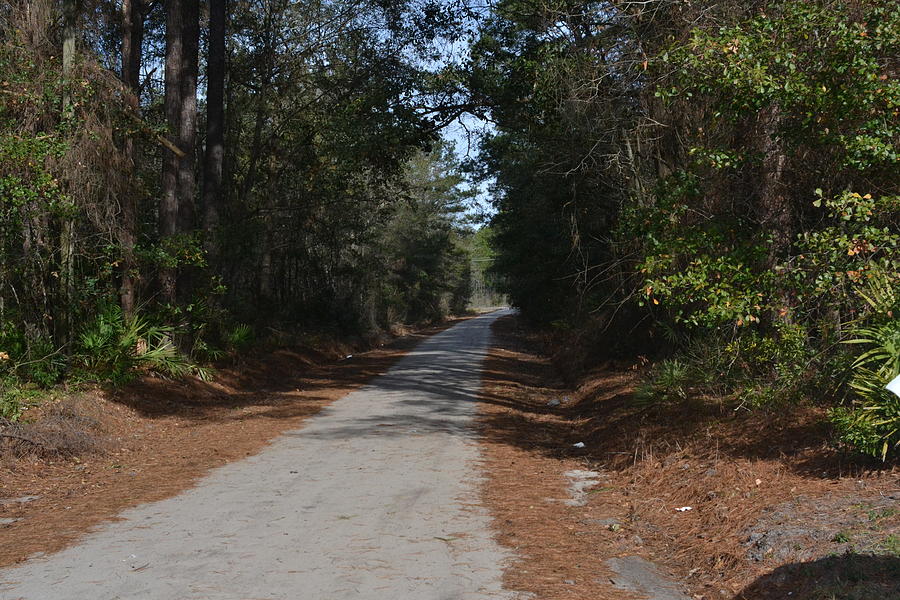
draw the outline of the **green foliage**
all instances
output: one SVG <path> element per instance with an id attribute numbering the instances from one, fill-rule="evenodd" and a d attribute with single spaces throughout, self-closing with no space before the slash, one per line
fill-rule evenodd
<path id="1" fill-rule="evenodd" d="M 743 407 L 808 398 L 823 402 L 846 396 L 833 418 L 847 441 L 882 456 L 896 436 L 894 399 L 883 394 L 884 379 L 897 370 L 897 274 L 900 270 L 900 87 L 895 74 L 900 45 L 900 8 L 891 0 L 741 3 L 737 2 L 637 3 L 500 0 L 487 12 L 410 2 L 296 3 L 236 4 L 230 16 L 225 182 L 215 227 L 195 213 L 206 201 L 180 192 L 176 234 L 160 230 L 159 135 L 169 135 L 159 100 L 165 95 L 158 78 L 147 78 L 135 111 L 119 81 L 104 65 L 119 64 L 119 18 L 109 2 L 92 8 L 93 30 L 80 32 L 75 64 L 64 78 L 59 58 L 58 4 L 15 0 L 0 19 L 0 353 L 0 375 L 9 389 L 48 388 L 67 375 L 119 383 L 146 369 L 173 376 L 205 372 L 190 365 L 248 349 L 256 333 L 272 325 L 320 324 L 344 333 L 368 333 L 398 321 L 425 321 L 463 310 L 472 292 L 502 291 L 523 313 L 595 348 L 660 347 L 664 357 L 641 392 L 648 402 L 681 402 L 711 394 Z M 466 110 L 485 111 L 495 129 L 483 138 L 473 172 L 490 186 L 497 215 L 477 233 L 462 225 L 468 192 L 462 167 L 435 133 Z M 457 48 L 472 34 L 468 63 L 437 66 L 443 47 Z M 146 49 L 161 44 L 160 9 L 146 14 Z M 132 285 L 139 314 L 125 318 L 115 302 L 128 281 Z M 160 277 L 174 274 L 177 293 L 159 302 Z M 22 402 L 11 392 L 2 411 L 14 415 Z"/>
<path id="2" fill-rule="evenodd" d="M 816 376 L 817 358 L 811 353 L 805 329 L 797 324 L 778 324 L 771 333 L 764 333 L 750 329 L 734 333 L 727 337 L 714 331 L 692 336 L 684 347 L 680 348 L 676 358 L 663 360 L 656 364 L 634 394 L 638 403 L 647 404 L 664 401 L 675 402 L 713 397 L 746 408 L 751 408 L 793 401 L 800 396 L 815 393 L 821 394 L 820 386 L 830 377 Z"/>
<path id="3" fill-rule="evenodd" d="M 776 104 L 786 115 L 781 133 L 789 143 L 838 150 L 827 158 L 837 166 L 860 170 L 894 165 L 898 159 L 897 141 L 900 125 L 897 120 L 877 117 L 892 114 L 900 104 L 900 84 L 886 72 L 884 58 L 900 51 L 900 9 L 893 1 L 868 2 L 864 13 L 857 17 L 848 3 L 792 2 L 777 3 L 763 13 L 737 25 L 694 29 L 689 42 L 675 46 L 660 56 L 660 63 L 676 70 L 670 86 L 660 86 L 657 95 L 664 98 L 712 96 L 712 118 L 735 121 Z"/>
<path id="4" fill-rule="evenodd" d="M 19 420 L 29 406 L 37 405 L 41 399 L 47 395 L 46 390 L 40 388 L 33 383 L 27 382 L 10 375 L 0 378 L 0 418 L 13 422 Z"/>
<path id="5" fill-rule="evenodd" d="M 333 327 L 345 334 L 368 333 L 402 320 L 426 320 L 464 309 L 469 290 L 468 260 L 459 219 L 466 198 L 460 166 L 447 148 L 426 152 L 437 140 L 440 126 L 456 117 L 441 104 L 460 91 L 447 89 L 433 55 L 439 45 L 460 39 L 455 8 L 414 3 L 335 2 L 315 7 L 290 1 L 269 6 L 235 5 L 230 12 L 228 76 L 230 82 L 225 135 L 227 153 L 215 227 L 203 219 L 200 189 L 180 189 L 175 232 L 160 228 L 160 166 L 171 154 L 159 143 L 174 133 L 165 121 L 163 81 L 146 77 L 136 99 L 110 66 L 121 64 L 121 17 L 111 4 L 85 6 L 78 16 L 76 54 L 67 72 L 62 73 L 59 2 L 14 0 L 0 12 L 0 350 L 11 356 L 0 373 L 46 388 L 68 375 L 119 383 L 146 369 L 173 375 L 208 372 L 189 366 L 189 362 L 207 362 L 248 348 L 255 332 L 272 325 Z M 164 6 L 145 6 L 141 64 L 158 61 Z M 129 319 L 110 308 L 116 302 L 141 311 Z M 198 137 L 203 140 L 204 119 L 199 118 Z M 196 168 L 197 151 L 186 160 Z"/>
<path id="6" fill-rule="evenodd" d="M 8 378 L 13 389 L 20 383 L 33 384 L 42 388 L 47 388 L 57 383 L 63 375 L 67 367 L 67 359 L 64 353 L 49 339 L 39 331 L 34 329 L 27 331 L 18 327 L 13 323 L 0 324 L 0 377 Z"/>
<path id="7" fill-rule="evenodd" d="M 709 328 L 724 325 L 748 326 L 758 322 L 765 311 L 770 310 L 775 295 L 776 275 L 767 265 L 767 240 L 745 235 L 751 226 L 740 215 L 711 217 L 700 214 L 692 207 L 700 194 L 698 177 L 683 171 L 662 184 L 653 205 L 629 207 L 622 216 L 620 238 L 643 240 L 643 258 L 637 270 L 646 278 L 637 303 L 664 317 L 692 327 Z"/>
<path id="8" fill-rule="evenodd" d="M 430 146 L 437 145 L 439 123 L 446 117 L 441 106 L 455 93 L 447 88 L 456 78 L 442 76 L 433 54 L 445 35 L 455 35 L 454 8 L 426 3 L 350 3 L 340 0 L 324 7 L 284 2 L 265 15 L 247 5 L 234 10 L 235 46 L 229 61 L 234 94 L 229 100 L 230 124 L 226 136 L 235 187 L 218 235 L 220 241 L 218 262 L 227 291 L 222 302 L 234 320 L 264 327 L 272 324 L 333 326 L 345 334 L 368 334 L 401 320 L 430 319 L 446 310 L 456 285 L 459 259 L 450 256 L 457 234 L 453 215 L 439 215 L 426 198 L 428 181 L 410 182 L 410 175 Z M 435 192 L 460 175 L 457 166 L 444 165 L 445 173 L 434 173 Z M 450 191 L 444 203 L 459 204 L 459 190 Z M 424 109 L 433 101 L 436 111 Z"/>
<path id="9" fill-rule="evenodd" d="M 125 188 L 131 193 L 130 169 L 126 169 L 115 131 L 123 119 L 120 87 L 116 78 L 94 61 L 75 60 L 64 77 L 59 52 L 53 43 L 59 38 L 54 3 L 43 0 L 27 3 L 18 1 L 5 4 L 0 22 L 0 232 L 0 319 L 0 347 L 11 356 L 10 367 L 16 378 L 45 387 L 58 382 L 68 368 L 76 324 L 116 290 L 116 266 L 121 257 L 119 245 L 119 198 Z"/>
<path id="10" fill-rule="evenodd" d="M 237 324 L 225 333 L 225 339 L 226 346 L 231 352 L 240 353 L 244 351 L 250 347 L 254 341 L 255 337 L 251 326 L 244 324 Z"/>
<path id="11" fill-rule="evenodd" d="M 647 379 L 638 386 L 633 396 L 635 402 L 639 407 L 648 408 L 659 403 L 670 402 L 684 402 L 689 396 L 691 386 L 694 382 L 691 371 L 685 363 L 677 359 L 664 360 L 656 364 Z"/>
<path id="12" fill-rule="evenodd" d="M 842 441 L 868 454 L 884 459 L 900 444 L 900 398 L 885 389 L 885 385 L 900 374 L 900 322 L 897 317 L 900 306 L 900 295 L 896 292 L 900 274 L 876 271 L 869 275 L 857 293 L 865 302 L 869 310 L 864 319 L 856 324 L 845 343 L 854 347 L 861 346 L 863 350 L 856 355 L 849 367 L 850 374 L 848 403 L 832 409 L 830 416 Z"/>
<path id="13" fill-rule="evenodd" d="M 812 318 L 827 304 L 845 313 L 850 308 L 853 283 L 873 268 L 897 269 L 896 197 L 888 194 L 876 198 L 838 189 L 832 195 L 818 189 L 814 207 L 827 209 L 827 221 L 799 206 L 794 214 L 808 214 L 792 252 L 775 257 L 780 264 L 773 265 L 771 232 L 754 228 L 752 204 L 724 204 L 708 196 L 722 182 L 748 172 L 764 178 L 762 148 L 729 146 L 728 131 L 760 117 L 760 110 L 773 114 L 769 145 L 782 144 L 785 154 L 816 152 L 802 166 L 833 186 L 849 185 L 863 173 L 875 178 L 898 160 L 900 86 L 886 75 L 883 58 L 900 48 L 900 12 L 895 3 L 877 2 L 868 6 L 862 19 L 848 18 L 849 7 L 842 3 L 777 3 L 772 9 L 735 25 L 693 29 L 689 41 L 671 46 L 659 56 L 659 64 L 673 73 L 655 94 L 676 106 L 685 97 L 708 103 L 708 121 L 694 141 L 692 166 L 661 191 L 652 207 L 640 207 L 625 228 L 648 239 L 642 271 L 649 276 L 645 288 L 647 300 L 668 303 L 671 316 L 693 326 L 757 323 L 763 315 L 790 311 L 795 317 Z M 793 306 L 785 306 L 784 298 L 791 297 Z M 797 188 L 800 198 L 810 191 Z"/>
<path id="14" fill-rule="evenodd" d="M 853 339 L 845 340 L 847 344 L 865 344 L 868 349 L 858 356 L 852 365 L 854 369 L 879 377 L 886 381 L 889 381 L 900 374 L 900 321 L 894 320 L 877 326 L 862 327 L 855 330 Z"/>
<path id="15" fill-rule="evenodd" d="M 657 181 L 651 200 L 636 195 L 623 206 L 616 239 L 638 255 L 637 270 L 641 278 L 635 300 L 663 327 L 715 348 L 696 354 L 694 342 L 681 343 L 677 356 L 688 365 L 683 380 L 699 393 L 712 391 L 748 407 L 778 400 L 852 398 L 851 404 L 835 408 L 831 414 L 842 441 L 881 458 L 897 441 L 897 398 L 884 391 L 884 385 L 898 370 L 896 279 L 900 268 L 900 206 L 896 176 L 891 176 L 900 156 L 900 89 L 885 60 L 900 48 L 900 10 L 895 3 L 873 2 L 859 13 L 844 3 L 775 3 L 766 10 L 732 22 L 693 26 L 688 37 L 661 50 L 654 63 L 660 74 L 654 93 L 671 111 L 688 112 L 688 104 L 699 107 L 699 128 L 684 132 L 689 146 L 679 169 Z M 656 375 L 644 387 L 663 394 L 668 384 Z M 778 192 L 765 188 L 765 182 L 778 177 Z M 706 378 L 715 380 L 715 391 L 703 385 Z M 863 348 L 856 356 L 847 350 Z"/>
<path id="16" fill-rule="evenodd" d="M 470 254 L 464 242 L 465 231 L 458 226 L 465 202 L 471 194 L 464 188 L 459 164 L 448 145 L 437 145 L 430 153 L 418 152 L 407 165 L 404 178 L 404 197 L 385 229 L 381 244 L 389 269 L 381 288 L 387 311 L 402 321 L 415 322 L 438 320 L 451 313 L 464 313 L 471 291 Z"/>
<path id="17" fill-rule="evenodd" d="M 491 307 L 505 305 L 507 300 L 500 290 L 504 287 L 502 278 L 498 276 L 492 268 L 497 258 L 493 245 L 494 230 L 487 224 L 479 229 L 467 239 L 471 261 L 471 282 L 472 290 L 470 304 L 475 307 Z"/>
<path id="18" fill-rule="evenodd" d="M 202 376 L 205 372 L 192 365 L 176 348 L 173 342 L 174 331 L 172 327 L 153 324 L 146 317 L 136 315 L 126 318 L 118 305 L 110 305 L 103 308 L 81 333 L 78 339 L 78 349 L 74 356 L 75 368 L 83 379 L 120 384 L 132 380 L 140 371 L 150 371 L 173 377 L 181 377 L 194 372 Z"/>
<path id="19" fill-rule="evenodd" d="M 790 311 L 796 318 L 815 318 L 827 307 L 848 312 L 858 301 L 855 291 L 873 275 L 900 270 L 900 234 L 892 225 L 898 214 L 898 199 L 893 196 L 874 197 L 853 192 L 843 192 L 835 198 L 824 201 L 828 218 L 798 234 L 794 249 L 783 261 L 771 266 L 768 249 L 772 240 L 745 236 L 751 225 L 738 219 L 732 222 L 720 217 L 699 218 L 690 207 L 692 190 L 681 184 L 663 186 L 655 205 L 630 209 L 622 217 L 623 235 L 645 240 L 645 255 L 639 269 L 646 278 L 639 303 L 677 322 L 694 327 L 747 326 L 757 323 L 767 314 L 782 317 Z M 816 208 L 823 206 L 822 191 L 817 189 L 818 199 L 813 202 Z M 783 300 L 788 294 L 794 301 L 793 306 L 786 306 Z M 692 181 L 683 174 L 676 182 Z"/>
<path id="20" fill-rule="evenodd" d="M 531 319 L 564 324 L 574 339 L 587 336 L 585 314 L 605 323 L 601 345 L 608 348 L 623 338 L 609 332 L 650 333 L 645 343 L 665 356 L 637 391 L 638 401 L 649 403 L 712 396 L 743 407 L 808 400 L 827 404 L 851 397 L 854 403 L 836 408 L 832 417 L 845 441 L 877 456 L 896 441 L 895 401 L 882 390 L 888 374 L 897 371 L 897 278 L 900 271 L 900 88 L 894 60 L 900 51 L 900 7 L 891 0 L 863 2 L 684 3 L 658 6 L 651 19 L 641 3 L 585 5 L 500 1 L 473 50 L 474 88 L 492 101 L 497 132 L 482 144 L 482 165 L 495 178 L 494 271 L 502 277 L 513 304 Z"/>
<path id="21" fill-rule="evenodd" d="M 615 173 L 625 169 L 611 133 L 632 126 L 639 87 L 633 73 L 598 58 L 617 55 L 623 62 L 640 61 L 638 49 L 622 33 L 621 22 L 613 6 L 552 4 L 535 1 L 508 0 L 497 3 L 472 50 L 471 83 L 475 94 L 492 107 L 491 118 L 497 131 L 481 143 L 480 158 L 484 174 L 490 177 L 496 215 L 491 221 L 492 245 L 496 253 L 489 275 L 527 319 L 545 324 L 564 319 L 574 322 L 589 319 L 592 312 L 620 302 L 627 291 L 622 284 L 623 265 L 615 263 L 610 228 L 618 211 L 618 203 L 630 188 Z"/>
<path id="22" fill-rule="evenodd" d="M 185 234 L 179 234 L 162 239 L 159 243 L 150 247 L 137 249 L 137 256 L 144 261 L 159 268 L 168 268 L 173 269 L 186 266 L 197 267 L 206 267 L 206 255 L 203 249 L 199 232 L 193 232 Z"/>
<path id="23" fill-rule="evenodd" d="M 27 360 L 15 365 L 15 373 L 27 381 L 35 383 L 41 387 L 47 388 L 59 382 L 65 372 L 67 365 L 67 358 L 48 338 L 38 337 L 29 341 Z"/>
<path id="24" fill-rule="evenodd" d="M 826 207 L 829 216 L 799 234 L 791 253 L 772 267 L 765 244 L 740 239 L 748 225 L 727 225 L 720 219 L 690 217 L 690 186 L 664 186 L 655 205 L 631 210 L 622 222 L 628 233 L 642 236 L 647 253 L 639 268 L 645 279 L 638 303 L 649 308 L 657 319 L 688 327 L 727 356 L 727 372 L 709 363 L 702 367 L 717 376 L 722 393 L 732 395 L 744 404 L 755 405 L 812 394 L 819 401 L 836 392 L 831 385 L 825 395 L 812 383 L 824 380 L 809 371 L 823 368 L 833 350 L 817 351 L 816 343 L 832 343 L 842 330 L 840 315 L 855 316 L 877 308 L 875 298 L 886 297 L 896 302 L 891 282 L 900 266 L 900 235 L 891 225 L 897 214 L 897 199 L 845 192 L 832 199 L 823 199 L 820 189 L 814 207 Z M 880 330 L 860 329 L 856 343 L 877 343 L 854 365 L 859 373 L 851 386 L 875 385 L 863 375 L 869 360 L 883 360 L 895 349 L 887 331 L 893 326 L 888 322 Z M 709 341 L 709 330 L 731 331 L 728 341 Z M 671 202 L 673 187 L 680 202 Z M 885 313 L 895 309 L 880 308 Z"/>
<path id="25" fill-rule="evenodd" d="M 22 391 L 19 381 L 14 378 L 7 376 L 0 380 L 0 419 L 11 421 L 17 421 L 23 412 Z"/>
<path id="26" fill-rule="evenodd" d="M 852 539 L 850 533 L 842 531 L 834 535 L 831 541 L 838 543 L 849 543 Z"/>

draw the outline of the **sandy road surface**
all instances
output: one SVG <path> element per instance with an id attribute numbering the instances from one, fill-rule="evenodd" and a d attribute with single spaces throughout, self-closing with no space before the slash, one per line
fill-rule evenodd
<path id="1" fill-rule="evenodd" d="M 185 599 L 398 600 L 512 599 L 515 595 L 501 588 L 502 563 L 507 557 L 491 538 L 489 518 L 477 502 L 478 452 L 470 432 L 481 365 L 488 346 L 491 321 L 506 312 L 496 312 L 464 322 L 423 342 L 388 373 L 331 405 L 300 429 L 283 435 L 262 453 L 216 470 L 195 488 L 179 496 L 126 511 L 121 522 L 111 523 L 67 550 L 0 571 L 0 598 L 33 600 Z"/>

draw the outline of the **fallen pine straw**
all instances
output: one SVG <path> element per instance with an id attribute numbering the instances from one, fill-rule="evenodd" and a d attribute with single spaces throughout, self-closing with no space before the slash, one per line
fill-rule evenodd
<path id="1" fill-rule="evenodd" d="M 517 549 L 521 559 L 507 571 L 507 584 L 548 600 L 560 598 L 622 598 L 622 593 L 607 587 L 606 558 L 633 553 L 652 560 L 688 586 L 694 597 L 710 600 L 782 597 L 837 598 L 826 585 L 820 594 L 811 582 L 837 569 L 827 556 L 854 548 L 834 541 L 841 527 L 859 520 L 858 539 L 875 532 L 887 541 L 900 527 L 900 518 L 888 507 L 876 524 L 865 512 L 900 487 L 894 469 L 880 470 L 826 447 L 822 410 L 813 406 L 781 408 L 777 411 L 735 412 L 708 400 L 644 410 L 629 400 L 638 373 L 615 365 L 591 373 L 574 392 L 565 389 L 549 362 L 537 353 L 535 341 L 510 318 L 495 324 L 497 345 L 486 363 L 482 419 L 486 464 L 490 474 L 484 490 L 504 544 Z M 586 507 L 568 507 L 545 498 L 565 498 L 565 472 L 577 468 L 599 471 L 606 477 L 589 493 Z M 867 590 L 900 590 L 900 558 L 893 576 L 871 579 Z M 551 400 L 569 394 L 573 401 L 556 406 Z M 772 514 L 783 516 L 779 524 L 763 523 Z M 782 540 L 786 541 L 766 549 L 765 540 Z M 579 440 L 585 444 L 584 450 L 572 447 Z M 754 547 L 751 534 L 764 545 Z M 609 518 L 622 525 L 608 527 Z M 848 558 L 846 568 L 857 569 Z"/>
<path id="2" fill-rule="evenodd" d="M 298 350 L 281 350 L 220 370 L 215 381 L 145 379 L 113 394 L 91 389 L 77 397 L 49 402 L 27 413 L 27 421 L 11 434 L 35 440 L 42 448 L 8 448 L 0 454 L 0 518 L 14 520 L 8 524 L 0 524 L 0 567 L 16 563 L 34 554 L 58 551 L 128 507 L 173 496 L 190 487 L 209 470 L 260 451 L 279 433 L 294 428 L 328 404 L 383 372 L 424 337 L 448 325 L 427 329 L 368 352 L 354 354 L 354 360 L 341 360 L 350 348 L 337 347 L 326 353 Z M 30 497 L 25 503 L 16 498 Z"/>

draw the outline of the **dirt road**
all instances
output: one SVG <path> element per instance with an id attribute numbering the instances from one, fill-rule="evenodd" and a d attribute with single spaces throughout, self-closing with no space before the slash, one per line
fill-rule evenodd
<path id="1" fill-rule="evenodd" d="M 482 363 L 489 341 L 491 323 L 502 311 L 468 320 L 425 341 L 383 376 L 331 405 L 300 429 L 283 435 L 262 453 L 214 471 L 195 488 L 179 496 L 124 512 L 121 519 L 86 537 L 80 544 L 48 557 L 36 557 L 15 568 L 0 571 L 0 598 L 37 600 L 104 599 L 249 599 L 265 598 L 314 600 L 365 599 L 465 600 L 515 598 L 501 587 L 502 566 L 507 557 L 491 538 L 489 518 L 477 501 L 478 455 L 471 428 Z"/>

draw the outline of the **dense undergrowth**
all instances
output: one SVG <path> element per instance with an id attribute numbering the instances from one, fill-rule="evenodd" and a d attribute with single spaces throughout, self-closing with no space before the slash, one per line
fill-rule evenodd
<path id="1" fill-rule="evenodd" d="M 458 156 L 438 135 L 439 124 L 454 115 L 443 110 L 424 60 L 458 25 L 424 17 L 420 4 L 342 1 L 315 7 L 295 2 L 232 4 L 199 1 L 106 3 L 43 0 L 6 2 L 0 9 L 0 417 L 14 421 L 26 405 L 57 384 L 92 382 L 120 385 L 147 371 L 167 377 L 210 376 L 212 363 L 256 348 L 288 343 L 317 332 L 338 338 L 371 337 L 396 325 L 432 322 L 465 310 L 474 283 L 486 298 L 494 293 L 470 260 L 485 247 L 464 214 L 471 197 Z"/>
<path id="2" fill-rule="evenodd" d="M 499 102 L 517 99 L 496 111 L 497 133 L 482 144 L 482 158 L 497 176 L 496 271 L 504 276 L 511 299 L 529 319 L 552 326 L 586 364 L 607 356 L 645 356 L 656 363 L 636 396 L 645 406 L 703 400 L 749 410 L 807 402 L 827 406 L 836 435 L 830 440 L 882 458 L 897 451 L 900 434 L 900 399 L 883 388 L 900 370 L 897 290 L 900 286 L 900 13 L 894 2 L 876 1 L 587 3 L 501 2 L 475 52 L 480 91 Z"/>
<path id="3" fill-rule="evenodd" d="M 828 407 L 839 441 L 884 459 L 900 443 L 900 405 L 883 385 L 898 373 L 897 295 L 900 267 L 900 9 L 891 0 L 637 1 L 501 0 L 486 10 L 463 3 L 342 1 L 321 5 L 286 1 L 227 5 L 221 0 L 121 4 L 44 0 L 0 6 L 0 409 L 9 419 L 38 390 L 66 380 L 122 381 L 146 369 L 170 376 L 207 373 L 200 367 L 258 341 L 311 329 L 365 336 L 399 323 L 425 322 L 464 309 L 469 297 L 495 298 L 497 282 L 528 318 L 553 326 L 585 364 L 609 353 L 658 361 L 639 398 L 648 405 L 711 396 L 738 409 L 809 401 Z M 494 124 L 467 169 L 491 182 L 496 211 L 489 231 L 475 234 L 466 224 L 465 207 L 474 195 L 461 162 L 438 132 L 468 111 Z"/>

